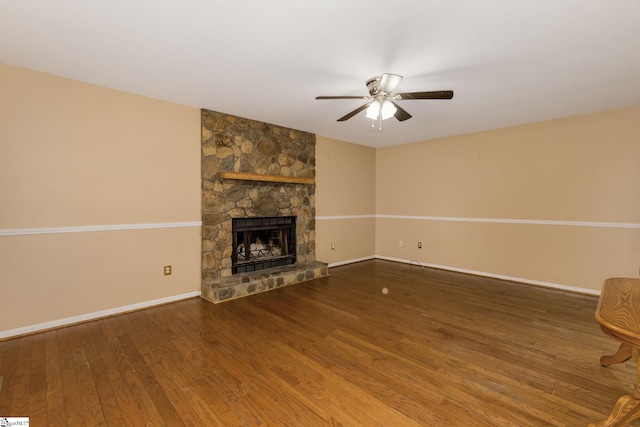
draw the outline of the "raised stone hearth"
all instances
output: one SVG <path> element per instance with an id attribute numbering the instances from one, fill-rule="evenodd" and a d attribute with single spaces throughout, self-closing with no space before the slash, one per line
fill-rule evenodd
<path id="1" fill-rule="evenodd" d="M 306 281 L 328 276 L 328 267 L 326 263 L 313 261 L 287 266 L 279 267 L 247 273 L 243 273 L 218 279 L 204 280 L 202 287 L 202 298 L 210 301 L 216 303 L 257 293 Z"/>

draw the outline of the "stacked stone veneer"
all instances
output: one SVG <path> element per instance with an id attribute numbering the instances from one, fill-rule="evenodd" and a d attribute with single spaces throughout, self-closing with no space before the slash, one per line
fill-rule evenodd
<path id="1" fill-rule="evenodd" d="M 202 278 L 203 296 L 215 294 L 211 288 L 223 286 L 227 289 L 224 293 L 226 299 L 248 294 L 247 289 L 253 289 L 247 275 L 234 275 L 239 283 L 243 283 L 243 291 L 237 294 L 228 287 L 235 280 L 231 277 L 232 218 L 249 217 L 296 216 L 296 247 L 297 263 L 315 271 L 315 202 L 315 185 L 220 179 L 217 174 L 222 171 L 229 171 L 278 176 L 315 177 L 315 134 L 308 133 L 231 115 L 202 109 L 201 114 L 202 134 Z M 296 281 L 281 279 L 279 283 L 291 284 Z M 266 290 L 266 286 L 255 286 L 255 291 Z"/>

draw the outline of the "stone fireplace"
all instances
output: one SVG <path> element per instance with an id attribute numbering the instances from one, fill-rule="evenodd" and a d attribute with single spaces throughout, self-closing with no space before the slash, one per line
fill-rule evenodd
<path id="1" fill-rule="evenodd" d="M 201 110 L 202 160 L 202 298 L 216 302 L 328 275 L 327 264 L 315 261 L 315 135 L 274 125 L 207 110 Z M 293 228 L 293 234 L 283 237 L 282 232 L 287 227 Z M 259 229 L 251 232 L 245 228 L 255 225 Z M 234 225 L 245 229 L 234 231 Z M 273 229 L 269 234 L 264 234 L 267 228 Z M 274 218 L 289 218 L 282 221 Z"/>

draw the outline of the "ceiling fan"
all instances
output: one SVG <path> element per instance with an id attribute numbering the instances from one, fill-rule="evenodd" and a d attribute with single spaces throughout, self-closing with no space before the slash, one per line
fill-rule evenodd
<path id="1" fill-rule="evenodd" d="M 404 77 L 394 74 L 385 73 L 380 76 L 376 76 L 369 79 L 366 83 L 369 92 L 369 96 L 319 96 L 315 98 L 319 100 L 330 99 L 363 99 L 369 101 L 336 121 L 345 121 L 366 109 L 366 117 L 381 122 L 393 116 L 400 121 L 404 121 L 412 117 L 409 113 L 400 107 L 395 101 L 404 100 L 427 99 L 451 99 L 453 96 L 453 91 L 449 90 L 443 91 L 417 92 L 397 93 L 393 96 L 391 93 Z"/>

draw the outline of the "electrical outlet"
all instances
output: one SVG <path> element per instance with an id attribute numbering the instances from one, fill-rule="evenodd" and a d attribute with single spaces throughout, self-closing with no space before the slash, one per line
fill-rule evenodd
<path id="1" fill-rule="evenodd" d="M 399 242 L 399 246 L 402 247 L 403 246 L 403 242 L 401 239 Z"/>
<path id="2" fill-rule="evenodd" d="M 172 274 L 172 266 L 170 265 L 166 265 L 163 267 L 164 275 L 167 276 Z"/>
<path id="3" fill-rule="evenodd" d="M 420 248 L 421 250 L 422 246 L 422 242 L 418 242 L 418 248 Z"/>
<path id="4" fill-rule="evenodd" d="M 331 250 L 335 250 L 335 244 L 333 241 L 331 244 Z"/>

